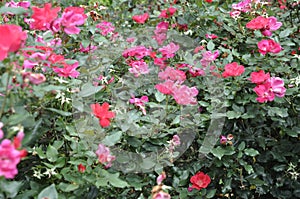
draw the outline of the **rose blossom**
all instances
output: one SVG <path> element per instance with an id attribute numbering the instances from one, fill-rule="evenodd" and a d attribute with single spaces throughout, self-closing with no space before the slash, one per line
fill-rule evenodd
<path id="1" fill-rule="evenodd" d="M 193 176 L 191 177 L 190 181 L 192 184 L 192 188 L 194 188 L 198 190 L 202 190 L 200 189 L 205 188 L 210 184 L 211 180 L 210 177 L 206 174 L 205 174 L 202 172 L 198 172 Z"/>
<path id="2" fill-rule="evenodd" d="M 82 25 L 84 24 L 87 17 L 88 16 L 84 14 L 84 8 L 78 7 L 67 7 L 64 11 L 62 15 L 61 25 L 64 27 L 64 32 L 68 34 L 78 34 L 80 33 L 80 29 L 76 26 L 78 25 Z"/>
<path id="3" fill-rule="evenodd" d="M 160 16 L 159 14 L 159 18 L 168 18 L 172 16 L 173 16 L 177 9 L 173 7 L 171 7 L 165 10 L 162 10 Z"/>
<path id="4" fill-rule="evenodd" d="M 225 66 L 225 70 L 222 75 L 224 78 L 229 77 L 233 77 L 240 76 L 245 70 L 244 66 L 240 65 L 239 66 L 237 62 L 233 62 L 233 63 L 228 64 Z"/>
<path id="5" fill-rule="evenodd" d="M 135 15 L 131 18 L 137 23 L 142 24 L 146 22 L 149 17 L 149 14 L 147 13 L 145 13 L 141 15 Z"/>
<path id="6" fill-rule="evenodd" d="M 257 44 L 259 51 L 262 55 L 264 55 L 270 52 L 270 53 L 274 53 L 275 54 L 280 52 L 282 48 L 281 48 L 280 44 L 275 42 L 274 40 L 270 39 L 266 40 L 262 40 Z"/>
<path id="7" fill-rule="evenodd" d="M 252 72 L 250 75 L 250 80 L 252 83 L 261 84 L 263 83 L 270 78 L 270 74 L 268 73 L 266 73 L 262 70 L 258 71 L 260 72 Z"/>
<path id="8" fill-rule="evenodd" d="M 31 17 L 32 21 L 30 23 L 30 29 L 41 30 L 47 30 L 49 26 L 50 28 L 50 23 L 54 21 L 56 18 L 61 8 L 59 7 L 52 8 L 51 9 L 52 5 L 51 3 L 46 3 L 45 2 L 44 7 L 40 8 L 34 6 L 32 7 L 33 13 L 33 14 Z"/>
<path id="9" fill-rule="evenodd" d="M 98 155 L 98 160 L 101 164 L 105 164 L 106 169 L 107 168 L 111 167 L 112 163 L 112 161 L 114 161 L 116 157 L 111 155 L 110 153 L 110 149 L 104 145 L 99 143 L 98 148 L 96 152 L 97 157 Z"/>
<path id="10" fill-rule="evenodd" d="M 0 36 L 1 34 L 0 41 L 0 61 L 4 60 L 8 55 L 9 52 L 14 52 L 18 51 L 18 50 L 25 41 L 27 37 L 27 33 L 22 31 L 22 28 L 19 26 L 11 24 L 3 24 L 5 25 L 0 25 Z"/>

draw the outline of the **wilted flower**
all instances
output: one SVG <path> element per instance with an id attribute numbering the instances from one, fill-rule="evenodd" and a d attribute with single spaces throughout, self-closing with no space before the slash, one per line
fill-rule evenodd
<path id="1" fill-rule="evenodd" d="M 98 161 L 102 164 L 104 164 L 106 168 L 107 168 L 111 167 L 112 163 L 112 161 L 114 161 L 116 157 L 111 155 L 110 153 L 110 149 L 104 145 L 99 143 L 98 148 L 96 152 L 97 157 L 98 155 Z"/>

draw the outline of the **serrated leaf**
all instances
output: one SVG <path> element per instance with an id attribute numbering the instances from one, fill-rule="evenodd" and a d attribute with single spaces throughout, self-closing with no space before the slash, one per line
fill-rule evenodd
<path id="1" fill-rule="evenodd" d="M 287 108 L 271 107 L 270 108 L 268 111 L 268 115 L 271 116 L 275 116 L 277 115 L 283 118 L 286 117 L 288 117 L 288 110 Z"/>

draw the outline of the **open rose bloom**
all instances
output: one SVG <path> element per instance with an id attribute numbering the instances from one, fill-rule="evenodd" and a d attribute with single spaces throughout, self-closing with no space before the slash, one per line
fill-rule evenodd
<path id="1" fill-rule="evenodd" d="M 19 49 L 25 41 L 27 37 L 27 33 L 23 31 L 21 27 L 16 25 L 10 24 L 6 24 L 4 25 L 0 25 L 0 36 L 1 34 L 0 41 L 0 61 L 4 60 L 8 55 L 8 53 L 18 51 Z"/>
<path id="2" fill-rule="evenodd" d="M 203 172 L 199 172 L 197 173 L 193 176 L 191 177 L 190 181 L 192 184 L 192 188 L 199 190 L 200 190 L 207 187 L 210 183 L 211 181 L 210 177 L 206 174 L 203 173 Z"/>

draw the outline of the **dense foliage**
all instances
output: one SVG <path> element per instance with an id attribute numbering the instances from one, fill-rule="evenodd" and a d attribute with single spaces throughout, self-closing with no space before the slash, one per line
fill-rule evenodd
<path id="1" fill-rule="evenodd" d="M 1 3 L 0 49 L 0 197 L 21 199 L 32 198 L 68 199 L 77 198 L 182 198 L 300 198 L 299 166 L 300 142 L 300 25 L 299 0 L 253 0 L 233 1 L 213 0 L 177 1 L 157 0 L 153 1 L 139 0 L 71 0 L 51 1 L 34 0 Z"/>

